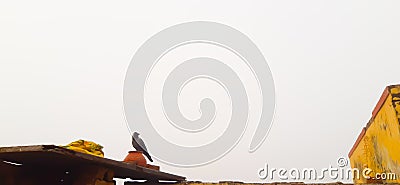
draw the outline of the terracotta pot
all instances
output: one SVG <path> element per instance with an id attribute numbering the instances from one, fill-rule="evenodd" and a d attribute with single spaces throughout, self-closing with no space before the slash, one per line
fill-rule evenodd
<path id="1" fill-rule="evenodd" d="M 145 157 L 143 156 L 143 152 L 139 151 L 129 151 L 128 155 L 127 155 L 123 161 L 127 163 L 132 163 L 136 164 L 140 166 L 146 167 L 147 165 L 147 163 Z"/>

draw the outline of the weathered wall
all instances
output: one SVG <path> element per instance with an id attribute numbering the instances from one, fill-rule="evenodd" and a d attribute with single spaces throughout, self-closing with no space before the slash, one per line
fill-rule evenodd
<path id="1" fill-rule="evenodd" d="M 400 128 L 399 124 L 400 114 L 400 86 L 389 86 L 384 92 L 380 101 L 374 111 L 371 119 L 360 135 L 358 140 L 349 155 L 352 168 L 358 168 L 361 172 L 366 166 L 374 171 L 370 174 L 374 177 L 376 173 L 396 173 L 398 178 L 400 175 Z M 378 182 L 400 183 L 400 179 L 394 180 L 375 180 L 371 179 L 369 180 L 365 179 L 361 177 L 353 182 L 357 183 Z"/>

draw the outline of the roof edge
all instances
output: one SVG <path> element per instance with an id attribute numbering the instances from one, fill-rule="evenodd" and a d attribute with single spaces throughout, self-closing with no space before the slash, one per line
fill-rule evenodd
<path id="1" fill-rule="evenodd" d="M 375 118 L 377 114 L 380 110 L 385 102 L 390 93 L 388 88 L 392 86 L 387 86 L 384 90 L 378 102 L 372 112 L 372 118 L 370 119 L 374 119 Z"/>
<path id="2" fill-rule="evenodd" d="M 366 127 L 363 127 L 363 128 L 357 139 L 355 143 L 351 149 L 348 155 L 349 159 L 350 158 L 359 144 L 366 133 Z"/>

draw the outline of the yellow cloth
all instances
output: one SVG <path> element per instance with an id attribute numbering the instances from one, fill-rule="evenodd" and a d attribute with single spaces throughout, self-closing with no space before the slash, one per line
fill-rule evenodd
<path id="1" fill-rule="evenodd" d="M 89 141 L 81 140 L 77 140 L 79 141 L 75 141 L 65 146 L 62 147 L 78 152 L 89 154 L 100 157 L 104 157 L 104 153 L 102 150 L 103 148 L 104 147 L 96 143 Z"/>

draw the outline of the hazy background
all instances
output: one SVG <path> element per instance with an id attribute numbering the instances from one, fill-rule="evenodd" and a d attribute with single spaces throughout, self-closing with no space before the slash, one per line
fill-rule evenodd
<path id="1" fill-rule="evenodd" d="M 266 142 L 253 154 L 246 152 L 256 124 L 251 125 L 239 144 L 225 157 L 209 165 L 193 168 L 178 168 L 155 162 L 163 170 L 186 176 L 190 180 L 214 181 L 223 180 L 258 181 L 257 170 L 267 162 L 271 167 L 298 168 L 313 167 L 319 169 L 335 165 L 338 157 L 347 155 L 361 129 L 370 118 L 372 110 L 386 85 L 399 83 L 400 55 L 400 1 L 237 1 L 147 1 L 0 1 L 0 146 L 40 144 L 66 144 L 79 138 L 92 140 L 105 146 L 106 157 L 122 160 L 131 148 L 129 133 L 124 120 L 122 94 L 124 77 L 131 58 L 137 48 L 150 37 L 164 28 L 180 23 L 197 20 L 207 20 L 229 25 L 249 36 L 261 50 L 269 63 L 276 84 L 277 104 L 274 123 Z"/>

